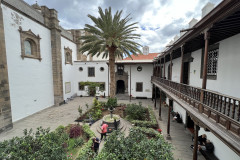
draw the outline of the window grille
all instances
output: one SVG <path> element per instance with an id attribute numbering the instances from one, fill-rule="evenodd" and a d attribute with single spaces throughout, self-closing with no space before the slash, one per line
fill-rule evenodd
<path id="1" fill-rule="evenodd" d="M 216 76 L 217 74 L 217 67 L 218 55 L 219 49 L 215 49 L 208 52 L 208 58 L 207 71 L 207 75 L 212 76 Z"/>
<path id="2" fill-rule="evenodd" d="M 88 70 L 88 77 L 95 77 L 95 68 L 93 67 L 89 67 Z"/>

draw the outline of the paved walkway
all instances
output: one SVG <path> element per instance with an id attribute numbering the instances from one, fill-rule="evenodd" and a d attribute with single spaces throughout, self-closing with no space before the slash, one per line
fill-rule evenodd
<path id="1" fill-rule="evenodd" d="M 191 132 L 184 128 L 184 124 L 182 123 L 178 123 L 174 121 L 175 122 L 172 121 L 173 117 L 171 115 L 170 120 L 170 132 L 171 140 L 167 140 L 167 141 L 173 145 L 174 149 L 173 151 L 174 155 L 174 159 L 187 160 L 192 160 L 193 158 L 193 150 L 189 148 L 194 142 L 192 142 L 192 137 Z M 167 129 L 168 111 L 168 107 L 163 107 L 165 105 L 162 105 L 162 113 L 161 112 L 162 121 L 161 121 L 157 118 L 161 129 L 164 131 L 162 132 L 166 140 L 167 135 Z M 157 108 L 155 111 L 155 116 L 158 117 L 159 112 L 158 107 L 159 109 L 159 103 L 157 103 Z M 205 158 L 199 152 L 198 156 L 198 160 L 205 160 Z"/>
<path id="2" fill-rule="evenodd" d="M 74 120 L 78 118 L 79 114 L 78 109 L 79 105 L 83 108 L 83 112 L 85 112 L 86 108 L 85 104 L 88 103 L 90 107 L 91 106 L 93 99 L 92 97 L 83 97 L 85 98 L 76 97 L 75 99 L 70 101 L 66 104 L 56 107 L 51 107 L 43 110 L 25 118 L 14 123 L 13 125 L 13 129 L 10 130 L 6 132 L 0 134 L 0 141 L 6 140 L 16 136 L 21 136 L 23 135 L 23 131 L 26 127 L 28 129 L 33 128 L 34 130 L 38 127 L 41 126 L 44 128 L 48 128 L 49 126 L 51 130 L 57 129 L 56 128 L 60 125 L 66 126 L 66 125 L 74 123 Z"/>
<path id="3" fill-rule="evenodd" d="M 25 128 L 29 129 L 31 128 L 35 129 L 40 126 L 44 128 L 50 127 L 52 131 L 60 125 L 64 125 L 65 126 L 71 123 L 74 123 L 74 120 L 79 116 L 78 109 L 77 111 L 79 105 L 82 106 L 84 113 L 87 109 L 85 105 L 87 103 L 91 106 L 93 99 L 92 97 L 76 97 L 74 100 L 70 101 L 66 104 L 56 107 L 51 107 L 28 117 L 19 121 L 14 123 L 12 129 L 6 132 L 0 134 L 0 141 L 11 138 L 15 136 L 22 136 Z M 171 122 L 171 127 L 170 132 L 172 139 L 168 142 L 172 143 L 175 150 L 173 150 L 175 159 L 190 160 L 192 159 L 192 150 L 190 149 L 190 145 L 193 144 L 190 133 L 186 130 L 185 130 L 183 125 L 175 122 Z M 168 107 L 162 107 L 162 117 L 163 121 L 158 121 L 161 127 L 160 127 L 163 131 L 163 135 L 166 136 L 167 126 L 167 117 Z M 144 107 L 149 105 L 153 106 L 153 102 L 149 99 L 135 99 L 130 102 L 128 98 L 127 100 L 119 100 L 118 103 L 137 103 L 141 102 Z M 202 155 L 199 155 L 198 159 L 200 160 L 204 159 Z M 100 101 L 105 101 L 108 99 L 99 98 Z M 158 117 L 158 110 L 155 111 L 156 117 Z M 100 137 L 100 133 L 96 133 L 96 137 Z M 99 125 L 96 122 L 95 125 Z M 131 125 L 129 122 L 129 128 Z M 94 128 L 94 124 L 93 126 L 90 128 Z M 156 105 L 159 106 L 159 104 Z"/>

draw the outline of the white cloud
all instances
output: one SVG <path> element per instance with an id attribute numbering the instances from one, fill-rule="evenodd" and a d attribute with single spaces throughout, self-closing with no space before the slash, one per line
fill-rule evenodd
<path id="1" fill-rule="evenodd" d="M 111 6 L 114 12 L 118 10 L 123 10 L 124 16 L 130 14 L 133 19 L 132 22 L 138 21 L 139 28 L 136 32 L 141 35 L 141 39 L 137 41 L 142 45 L 148 45 L 150 48 L 150 52 L 160 52 L 175 36 L 183 28 L 187 28 L 189 21 L 193 18 L 200 19 L 201 15 L 201 10 L 204 5 L 209 1 L 217 4 L 222 0 L 40 0 L 37 2 L 41 5 L 45 5 L 51 8 L 55 8 L 58 12 L 60 22 L 61 26 L 67 29 L 72 29 L 83 28 L 85 24 L 92 23 L 87 16 L 89 14 L 96 16 L 98 15 L 98 6 L 105 8 Z M 29 4 L 36 3 L 31 0 L 24 0 Z"/>

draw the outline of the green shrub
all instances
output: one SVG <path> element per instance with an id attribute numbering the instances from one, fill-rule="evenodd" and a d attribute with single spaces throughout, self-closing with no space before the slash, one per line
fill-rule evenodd
<path id="1" fill-rule="evenodd" d="M 129 120 L 136 126 L 142 127 L 153 128 L 157 128 L 158 126 L 157 121 L 155 117 L 154 112 L 152 108 L 153 107 L 148 106 L 147 110 L 148 108 L 148 111 L 150 120 L 146 121 L 145 119 L 145 121 L 139 120 Z"/>
<path id="2" fill-rule="evenodd" d="M 135 104 L 128 104 L 125 110 L 125 113 L 127 117 L 127 119 L 132 120 L 145 120 L 146 118 L 146 113 L 147 109 L 145 108 L 140 104 L 139 105 Z"/>
<path id="3" fill-rule="evenodd" d="M 79 156 L 76 158 L 79 160 L 87 160 L 92 159 L 95 154 L 92 150 L 91 148 L 93 143 L 92 138 L 96 136 L 95 135 L 93 131 L 91 131 L 89 125 L 83 125 L 83 127 L 82 127 L 84 131 L 85 135 L 86 133 L 87 138 L 89 138 L 88 142 L 86 142 L 79 152 Z"/>
<path id="4" fill-rule="evenodd" d="M 50 129 L 43 129 L 42 127 L 38 127 L 36 133 L 33 133 L 31 128 L 28 132 L 26 128 L 24 131 L 24 136 L 22 137 L 15 137 L 9 140 L 3 141 L 5 142 L 0 142 L 0 159 L 19 159 L 17 160 L 24 159 L 43 159 L 47 160 L 58 159 L 66 159 L 66 154 L 63 147 L 62 146 L 68 135 L 64 133 L 60 134 L 59 130 L 55 132 L 50 132 Z"/>
<path id="5" fill-rule="evenodd" d="M 108 98 L 108 100 L 106 104 L 106 106 L 107 108 L 114 107 L 114 108 L 117 107 L 117 98 L 116 97 L 114 98 L 110 98 L 112 97 Z"/>
<path id="6" fill-rule="evenodd" d="M 171 151 L 172 149 L 171 145 L 167 143 L 161 135 L 157 133 L 155 137 L 149 139 L 145 134 L 143 129 L 135 128 L 135 127 L 130 130 L 129 136 L 125 138 L 123 133 L 116 131 L 112 132 L 108 138 L 105 144 L 103 149 L 94 160 L 110 160 L 114 159 L 119 160 L 117 159 L 136 160 L 145 160 L 143 159 L 152 160 L 163 160 L 167 159 L 169 160 L 173 160 L 173 155 Z"/>

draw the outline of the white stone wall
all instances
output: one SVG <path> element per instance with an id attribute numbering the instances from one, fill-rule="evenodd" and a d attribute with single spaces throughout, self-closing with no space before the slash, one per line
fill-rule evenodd
<path id="1" fill-rule="evenodd" d="M 207 139 L 208 139 L 213 143 L 214 147 L 214 154 L 221 160 L 228 160 L 226 159 L 233 160 L 239 160 L 240 158 L 240 156 L 239 156 L 226 145 L 218 138 L 212 133 L 211 132 L 207 132 L 202 128 L 200 128 L 199 133 L 199 135 L 205 134 L 207 135 Z"/>
<path id="2" fill-rule="evenodd" d="M 108 96 L 108 66 L 106 62 L 102 61 L 102 62 L 97 61 L 94 61 L 90 62 L 75 62 L 74 64 L 75 72 L 74 70 L 75 77 L 75 81 L 74 85 L 76 90 L 77 95 L 80 96 L 88 96 L 87 89 L 87 87 L 85 87 L 85 91 L 80 91 L 78 85 L 79 82 L 87 82 L 85 81 L 94 82 L 105 82 L 105 91 L 102 92 L 100 91 L 97 92 L 97 95 L 101 96 L 102 95 Z M 88 67 L 95 67 L 95 77 L 88 77 Z M 100 67 L 104 67 L 104 71 L 100 71 Z M 79 67 L 82 67 L 83 69 L 83 71 L 79 71 Z"/>
<path id="3" fill-rule="evenodd" d="M 215 80 L 207 80 L 207 89 L 212 90 L 228 95 L 235 97 L 240 98 L 240 91 L 239 93 L 240 87 L 239 82 L 240 78 L 240 74 L 237 74 L 240 67 L 240 63 L 239 62 L 240 56 L 239 52 L 240 48 L 240 34 L 234 36 L 219 42 L 219 53 L 218 64 L 217 79 Z M 202 83 L 202 79 L 200 79 L 201 56 L 201 49 L 192 53 L 192 57 L 194 58 L 194 61 L 190 63 L 190 79 L 189 84 L 193 86 L 201 87 Z"/>
<path id="4" fill-rule="evenodd" d="M 3 5 L 1 5 L 3 11 L 4 27 L 6 46 L 8 69 L 9 82 L 10 90 L 10 96 L 13 122 L 21 119 L 46 108 L 54 105 L 52 69 L 51 41 L 50 30 L 9 8 Z M 21 51 L 20 34 L 18 30 L 20 25 L 24 31 L 31 29 L 34 34 L 38 34 L 41 38 L 40 43 L 40 48 L 42 60 L 41 62 L 36 59 L 27 58 L 21 59 Z M 15 13 L 21 17 L 21 19 L 17 19 L 16 16 L 11 16 L 15 14 Z"/>
<path id="5" fill-rule="evenodd" d="M 77 91 L 76 88 L 79 86 L 75 86 L 75 69 L 74 65 L 69 64 L 65 64 L 65 55 L 64 46 L 65 48 L 69 47 L 72 51 L 72 62 L 76 61 L 77 59 L 76 48 L 76 44 L 69 40 L 63 37 L 61 37 L 61 43 L 62 61 L 62 67 L 63 85 L 63 96 L 65 101 L 68 97 L 69 98 L 74 95 Z M 69 87 L 69 82 L 71 86 L 71 92 L 68 88 L 66 91 L 66 87 Z"/>
<path id="6" fill-rule="evenodd" d="M 152 98 L 152 90 L 151 77 L 153 73 L 152 74 L 153 69 L 153 65 L 151 64 L 133 64 L 135 65 L 131 65 L 131 93 L 132 97 L 143 97 Z M 129 76 L 128 79 L 128 94 L 130 94 L 130 66 L 126 64 L 124 64 L 124 69 L 126 73 L 127 71 Z M 143 82 L 143 92 L 136 92 L 136 82 Z M 139 66 L 142 66 L 142 70 L 141 72 L 137 71 L 137 67 Z"/>

